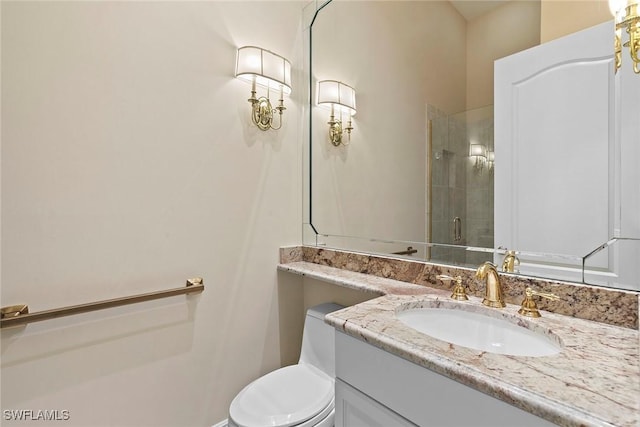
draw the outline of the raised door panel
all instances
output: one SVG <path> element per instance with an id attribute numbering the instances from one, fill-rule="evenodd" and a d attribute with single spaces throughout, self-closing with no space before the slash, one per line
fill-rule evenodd
<path id="1" fill-rule="evenodd" d="M 613 236 L 618 225 L 615 191 L 615 135 L 616 89 L 611 40 L 611 25 L 606 23 L 497 61 L 495 67 L 495 245 L 518 250 L 582 256 Z M 566 267 L 568 278 L 574 278 L 569 271 L 581 268 L 579 263 L 559 261 L 554 266 L 555 271 Z M 538 274 L 546 267 L 535 265 L 535 261 L 524 256 L 521 261 Z M 611 269 L 609 257 L 600 257 L 593 266 L 599 269 Z"/>
<path id="2" fill-rule="evenodd" d="M 336 380 L 336 402 L 335 423 L 336 427 L 414 427 L 417 426 L 376 401 L 340 380 Z"/>

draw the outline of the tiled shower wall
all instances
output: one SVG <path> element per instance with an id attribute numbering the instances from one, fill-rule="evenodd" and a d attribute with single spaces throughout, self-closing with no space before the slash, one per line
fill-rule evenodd
<path id="1" fill-rule="evenodd" d="M 431 222 L 431 236 L 427 236 L 427 241 L 450 244 L 465 244 L 465 235 L 463 231 L 461 241 L 454 241 L 454 218 L 460 217 L 463 227 L 466 221 L 466 182 L 467 176 L 465 165 L 467 158 L 464 151 L 468 151 L 464 143 L 466 131 L 463 124 L 451 116 L 433 106 L 428 106 L 428 118 L 432 122 L 431 176 L 432 206 L 430 219 L 429 216 L 429 177 L 427 177 L 427 220 Z M 432 248 L 432 259 L 439 260 L 451 260 L 455 257 L 461 257 L 460 253 L 446 248 Z M 427 232 L 429 228 L 427 221 Z"/>
<path id="2" fill-rule="evenodd" d="M 486 166 L 480 174 L 473 167 L 473 162 L 468 155 L 470 141 L 483 144 L 493 150 L 493 129 L 492 106 L 485 107 L 484 111 L 477 110 L 450 115 L 431 105 L 427 105 L 427 119 L 431 121 L 432 143 L 431 156 L 431 186 L 429 186 L 429 169 L 426 178 L 426 194 L 425 217 L 427 223 L 426 242 L 486 247 L 493 247 L 493 175 Z M 446 248 L 432 248 L 431 259 L 460 263 L 467 262 L 481 262 L 485 259 L 466 259 L 469 255 L 462 251 L 456 251 Z M 454 220 L 458 216 L 462 222 L 462 238 L 458 241 L 454 241 Z M 431 188 L 432 208 L 430 215 L 429 208 L 429 192 Z M 483 254 L 474 254 L 474 257 L 483 257 Z M 428 225 L 431 220 L 431 235 Z"/>
<path id="3" fill-rule="evenodd" d="M 494 248 L 494 175 L 488 164 L 479 172 L 473 168 L 473 163 L 470 159 L 467 163 L 467 173 L 466 210 L 467 218 L 465 230 L 468 245 L 472 246 Z M 471 143 L 479 143 L 485 145 L 489 151 L 494 151 L 493 137 L 494 133 L 493 112 L 493 106 L 488 106 L 474 111 L 466 112 L 466 119 L 467 141 Z M 476 252 L 470 252 L 467 257 L 466 261 L 474 264 L 478 264 L 491 258 L 485 258 L 483 253 Z"/>

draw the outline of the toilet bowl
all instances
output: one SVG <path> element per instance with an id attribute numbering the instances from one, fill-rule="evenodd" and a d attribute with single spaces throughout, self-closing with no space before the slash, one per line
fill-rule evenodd
<path id="1" fill-rule="evenodd" d="M 324 315 L 345 307 L 332 303 L 326 303 L 308 309 L 305 320 L 301 353 L 298 364 L 284 367 L 269 373 L 247 385 L 233 400 L 230 406 L 228 423 L 228 427 L 332 427 L 334 423 L 334 405 L 335 357 L 334 328 L 324 323 Z"/>

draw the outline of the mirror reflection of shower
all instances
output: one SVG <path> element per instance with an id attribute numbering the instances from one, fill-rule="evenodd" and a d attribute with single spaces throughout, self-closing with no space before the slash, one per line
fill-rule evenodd
<path id="1" fill-rule="evenodd" d="M 488 106 L 455 114 L 448 114 L 431 105 L 427 105 L 427 160 L 425 217 L 427 222 L 426 229 L 426 242 L 460 246 L 493 247 L 493 150 L 493 105 Z M 460 263 L 479 263 L 492 259 L 489 254 L 478 253 L 444 247 L 438 247 L 431 250 L 429 256 L 430 260 Z M 473 157 L 469 147 L 473 144 L 482 147 L 482 158 L 478 159 Z M 479 170 L 479 162 L 482 162 L 482 171 Z"/>

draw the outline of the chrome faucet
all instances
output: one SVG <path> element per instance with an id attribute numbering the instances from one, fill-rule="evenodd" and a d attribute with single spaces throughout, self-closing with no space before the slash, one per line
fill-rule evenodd
<path id="1" fill-rule="evenodd" d="M 486 284 L 485 297 L 482 302 L 485 305 L 490 307 L 501 308 L 506 306 L 503 298 L 500 280 L 496 267 L 492 262 L 484 262 L 476 271 L 475 277 L 482 280 L 486 279 Z"/>

